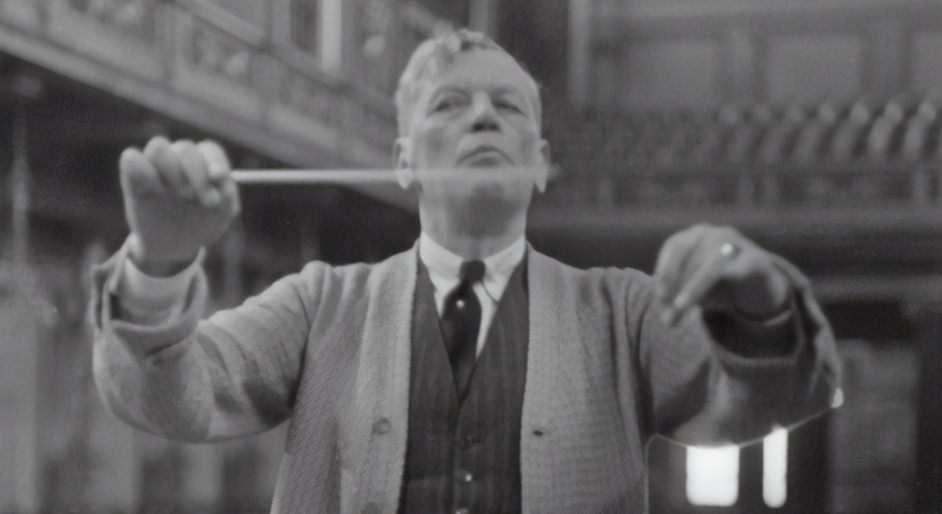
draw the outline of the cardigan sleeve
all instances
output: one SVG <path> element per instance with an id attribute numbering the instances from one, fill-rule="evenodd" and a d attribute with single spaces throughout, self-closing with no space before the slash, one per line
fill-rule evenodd
<path id="1" fill-rule="evenodd" d="M 636 313 L 629 312 L 629 321 L 634 315 L 637 330 L 634 334 L 641 385 L 650 434 L 659 434 L 687 444 L 705 445 L 743 443 L 762 437 L 778 426 L 792 427 L 828 409 L 839 381 L 840 365 L 833 336 L 828 323 L 812 294 L 808 279 L 783 258 L 776 262 L 790 280 L 794 293 L 791 316 L 787 317 L 792 327 L 780 327 L 767 333 L 774 341 L 748 340 L 750 336 L 760 339 L 762 331 L 737 330 L 728 324 L 735 322 L 695 310 L 685 317 L 675 329 L 659 322 L 659 309 L 653 299 L 651 280 L 646 280 L 627 304 L 636 306 Z M 750 356 L 749 346 L 762 347 L 772 345 L 786 351 L 762 357 Z"/>
<path id="2" fill-rule="evenodd" d="M 279 280 L 265 291 L 236 308 L 217 312 L 207 319 L 202 319 L 208 294 L 207 280 L 202 268 L 191 278 L 180 314 L 154 325 L 138 324 L 122 318 L 120 300 L 115 297 L 117 281 L 125 255 L 120 251 L 107 262 L 93 270 L 92 312 L 95 331 L 93 358 L 95 380 L 102 400 L 116 416 L 137 427 L 168 438 L 192 442 L 213 441 L 261 432 L 278 425 L 290 415 L 301 372 L 301 365 L 312 320 L 319 308 L 319 290 L 330 268 L 322 263 L 310 263 L 302 272 Z"/>

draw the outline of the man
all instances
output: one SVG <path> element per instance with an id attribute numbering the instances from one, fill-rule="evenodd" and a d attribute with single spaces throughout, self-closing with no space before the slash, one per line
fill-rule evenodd
<path id="1" fill-rule="evenodd" d="M 404 72 L 396 96 L 400 133 L 393 154 L 401 185 L 418 191 L 422 235 L 414 248 L 378 264 L 335 267 L 315 261 L 240 306 L 200 320 L 208 286 L 199 265 L 201 248 L 216 239 L 239 210 L 238 196 L 224 152 L 215 144 L 152 139 L 142 152 L 130 148 L 121 156 L 120 169 L 131 235 L 121 251 L 97 271 L 95 374 L 103 399 L 119 417 L 148 431 L 185 441 L 212 441 L 265 431 L 291 418 L 272 511 L 282 513 L 646 512 L 645 444 L 657 433 L 691 444 L 742 442 L 761 437 L 777 425 L 792 426 L 828 407 L 839 374 L 833 339 L 803 277 L 792 266 L 728 228 L 699 225 L 671 237 L 661 250 L 654 279 L 634 270 L 570 268 L 532 249 L 525 241 L 526 212 L 534 189 L 544 189 L 550 149 L 540 135 L 540 103 L 536 83 L 510 55 L 480 33 L 460 31 L 420 45 Z"/>

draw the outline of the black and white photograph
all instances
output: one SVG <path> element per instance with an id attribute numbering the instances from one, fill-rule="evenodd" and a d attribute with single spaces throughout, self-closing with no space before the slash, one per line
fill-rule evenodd
<path id="1" fill-rule="evenodd" d="M 0 514 L 942 514 L 942 2 L 935 0 L 0 0 Z"/>

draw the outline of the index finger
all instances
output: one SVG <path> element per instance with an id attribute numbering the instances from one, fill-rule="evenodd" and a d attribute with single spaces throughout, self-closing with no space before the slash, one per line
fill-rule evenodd
<path id="1" fill-rule="evenodd" d="M 659 254 L 654 274 L 655 282 L 655 297 L 664 304 L 671 304 L 675 296 L 682 286 L 690 260 L 699 244 L 705 236 L 705 230 L 688 229 L 671 236 L 663 245 Z"/>
<path id="2" fill-rule="evenodd" d="M 681 315 L 695 305 L 699 305 L 707 295 L 720 281 L 724 277 L 726 268 L 734 257 L 730 257 L 720 251 L 710 252 L 710 254 L 693 272 L 674 299 L 672 304 L 675 310 Z"/>
<path id="3" fill-rule="evenodd" d="M 203 140 L 197 145 L 205 160 L 208 174 L 211 181 L 218 182 L 227 176 L 231 170 L 231 165 L 225 152 L 219 144 L 211 140 Z"/>

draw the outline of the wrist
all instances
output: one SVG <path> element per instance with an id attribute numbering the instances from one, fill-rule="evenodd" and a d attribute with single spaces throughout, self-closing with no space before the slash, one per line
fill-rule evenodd
<path id="1" fill-rule="evenodd" d="M 164 278 L 176 275 L 191 265 L 199 257 L 199 250 L 196 250 L 190 257 L 178 258 L 156 257 L 146 249 L 137 234 L 132 233 L 129 246 L 128 257 L 140 271 L 149 276 L 157 278 Z"/>

